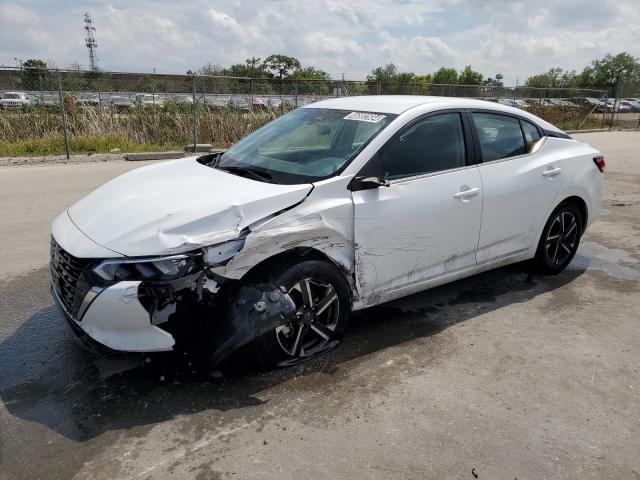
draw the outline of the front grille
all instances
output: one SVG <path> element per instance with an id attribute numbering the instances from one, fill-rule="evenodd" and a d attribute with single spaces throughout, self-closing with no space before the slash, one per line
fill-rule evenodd
<path id="1" fill-rule="evenodd" d="M 83 277 L 83 273 L 91 261 L 86 259 L 79 259 L 71 255 L 59 246 L 52 236 L 50 254 L 51 252 L 50 264 L 53 286 L 64 307 L 69 314 L 76 318 L 83 300 L 90 287 L 87 281 Z"/>

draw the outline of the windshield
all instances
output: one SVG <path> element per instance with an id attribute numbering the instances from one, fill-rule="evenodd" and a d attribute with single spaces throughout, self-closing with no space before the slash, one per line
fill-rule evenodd
<path id="1" fill-rule="evenodd" d="M 292 184 L 313 182 L 333 176 L 344 167 L 381 131 L 394 119 L 397 115 L 329 109 L 307 108 L 300 108 L 283 116 L 245 138 L 221 156 L 215 166 L 220 169 L 254 178 L 281 184 Z"/>
<path id="2" fill-rule="evenodd" d="M 8 99 L 20 99 L 21 97 L 21 95 L 19 94 L 11 93 L 7 93 L 6 95 L 5 93 L 5 98 Z"/>

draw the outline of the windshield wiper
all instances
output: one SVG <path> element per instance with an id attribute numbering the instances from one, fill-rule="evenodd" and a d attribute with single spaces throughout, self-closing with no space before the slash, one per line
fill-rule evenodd
<path id="1" fill-rule="evenodd" d="M 259 171 L 245 167 L 233 166 L 216 166 L 216 168 L 230 173 L 235 174 L 242 176 L 249 177 L 256 179 L 260 181 L 271 181 L 272 175 L 266 172 Z"/>

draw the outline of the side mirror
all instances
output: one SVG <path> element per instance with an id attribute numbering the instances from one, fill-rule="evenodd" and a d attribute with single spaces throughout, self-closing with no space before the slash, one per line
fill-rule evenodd
<path id="1" fill-rule="evenodd" d="M 389 187 L 391 183 L 387 180 L 384 180 L 377 177 L 355 177 L 352 181 L 350 186 L 350 190 L 355 191 L 371 189 L 375 189 L 381 187 Z"/>

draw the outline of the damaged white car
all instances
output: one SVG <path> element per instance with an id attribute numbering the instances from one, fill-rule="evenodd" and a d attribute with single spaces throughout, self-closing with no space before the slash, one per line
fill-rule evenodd
<path id="1" fill-rule="evenodd" d="M 52 294 L 67 320 L 78 334 L 113 350 L 135 352 L 165 351 L 193 342 L 205 347 L 212 366 L 244 344 L 267 366 L 287 366 L 319 355 L 336 346 L 351 312 L 506 264 L 530 260 L 544 273 L 558 273 L 570 263 L 585 228 L 598 216 L 604 160 L 600 153 L 527 112 L 484 101 L 433 97 L 377 96 L 327 100 L 294 110 L 243 139 L 226 153 L 181 159 L 136 169 L 111 181 L 66 210 L 53 222 L 51 250 Z"/>

